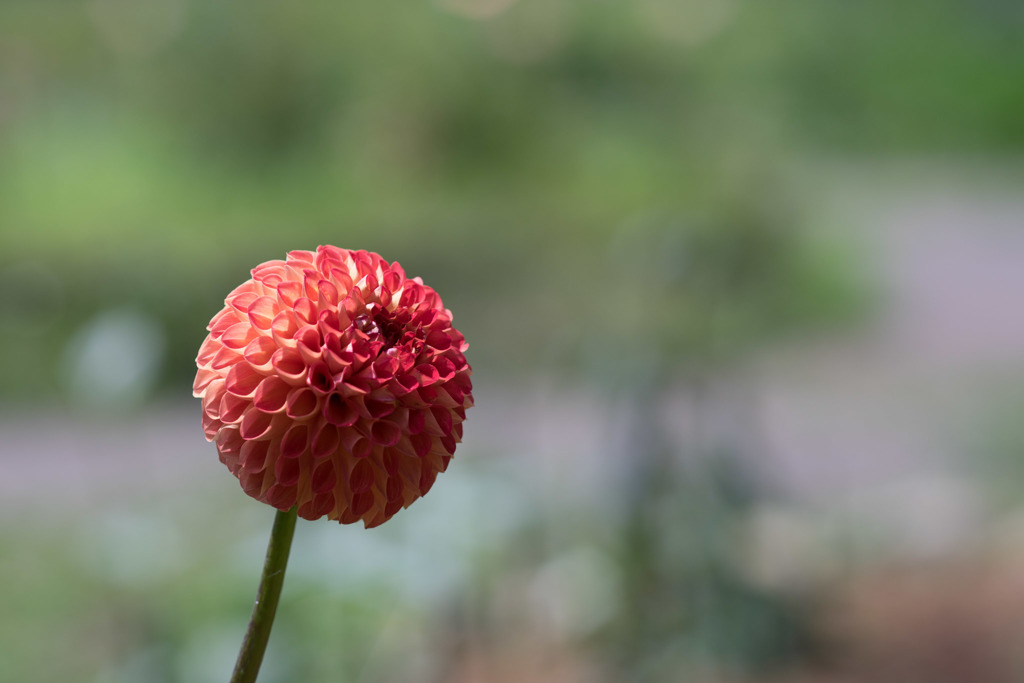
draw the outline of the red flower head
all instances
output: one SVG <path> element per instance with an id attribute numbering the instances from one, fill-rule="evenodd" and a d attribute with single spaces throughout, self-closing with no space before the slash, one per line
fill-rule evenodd
<path id="1" fill-rule="evenodd" d="M 202 399 L 204 431 L 208 440 L 215 441 L 222 462 L 238 477 L 245 493 L 284 511 L 298 504 L 298 514 L 307 519 L 330 518 L 346 524 L 361 520 L 367 528 L 379 525 L 429 491 L 438 473 L 445 470 L 461 439 L 466 410 L 473 405 L 471 370 L 464 356 L 467 345 L 437 293 L 418 278 L 408 279 L 398 262 L 390 264 L 375 253 L 320 246 L 315 253 L 293 250 L 286 259 L 267 262 L 252 270 L 252 278 L 228 294 L 225 307 L 209 322 L 209 333 L 198 353 L 194 395 Z"/>

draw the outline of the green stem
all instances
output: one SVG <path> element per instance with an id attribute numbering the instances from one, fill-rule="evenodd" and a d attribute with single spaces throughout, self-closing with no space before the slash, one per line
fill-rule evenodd
<path id="1" fill-rule="evenodd" d="M 297 517 L 297 508 L 293 507 L 290 511 L 278 511 L 275 517 L 257 597 L 247 630 L 230 683 L 252 683 L 256 680 L 266 647 L 275 615 L 282 588 Z"/>

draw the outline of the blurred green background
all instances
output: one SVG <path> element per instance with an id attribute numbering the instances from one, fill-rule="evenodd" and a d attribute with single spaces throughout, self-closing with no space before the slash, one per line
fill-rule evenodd
<path id="1" fill-rule="evenodd" d="M 259 262 L 325 243 L 376 251 L 437 288 L 469 342 L 477 398 L 458 457 L 431 495 L 378 531 L 301 524 L 262 681 L 690 681 L 699 682 L 1018 681 L 1024 674 L 1017 634 L 1024 633 L 1024 590 L 1010 577 L 1023 568 L 1024 437 L 1017 416 L 1024 405 L 1024 162 L 1024 6 L 1011 0 L 818 1 L 772 0 L 447 0 L 361 4 L 156 0 L 0 1 L 0 681 L 225 681 L 245 627 L 272 513 L 244 496 L 201 437 L 198 405 L 189 397 L 196 350 L 224 296 Z"/>

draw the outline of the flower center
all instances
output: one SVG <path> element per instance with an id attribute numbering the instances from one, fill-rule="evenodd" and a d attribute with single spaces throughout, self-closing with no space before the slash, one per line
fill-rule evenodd
<path id="1" fill-rule="evenodd" d="M 387 350 L 398 344 L 401 339 L 403 332 L 402 326 L 395 321 L 388 315 L 382 311 L 376 318 L 376 322 L 379 332 L 385 343 L 382 352 Z"/>
<path id="2" fill-rule="evenodd" d="M 384 344 L 377 354 L 383 353 L 399 343 L 404 331 L 404 326 L 395 320 L 384 308 L 367 306 L 367 312 L 357 317 L 353 322 L 356 328 L 360 330 L 372 338 L 376 337 L 383 340 Z"/>

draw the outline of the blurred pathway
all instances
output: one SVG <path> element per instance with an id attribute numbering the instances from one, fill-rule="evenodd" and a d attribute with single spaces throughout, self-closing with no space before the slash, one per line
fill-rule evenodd
<path id="1" fill-rule="evenodd" d="M 767 354 L 759 364 L 762 417 L 770 444 L 775 477 L 797 495 L 829 508 L 845 508 L 853 517 L 905 542 L 909 552 L 940 553 L 968 542 L 987 521 L 988 506 L 973 477 L 994 463 L 984 462 L 987 431 L 1024 404 L 1024 203 L 936 193 L 876 210 L 861 222 L 873 261 L 866 265 L 876 273 L 881 308 L 862 329 L 841 338 L 825 338 Z"/>

